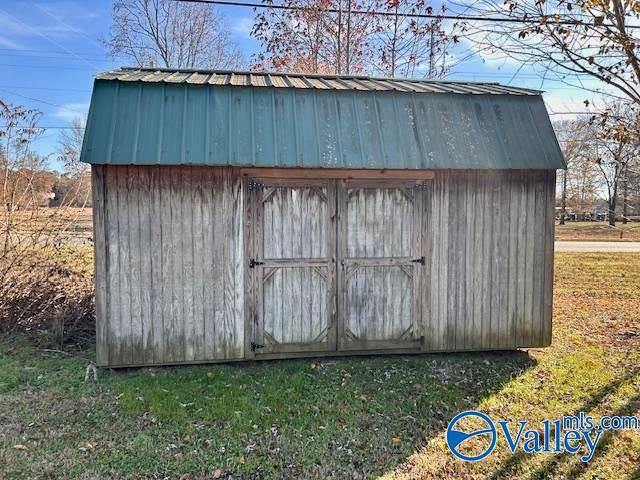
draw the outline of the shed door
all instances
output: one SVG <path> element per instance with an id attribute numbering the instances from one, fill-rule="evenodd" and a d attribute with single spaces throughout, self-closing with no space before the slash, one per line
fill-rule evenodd
<path id="1" fill-rule="evenodd" d="M 419 292 L 420 278 L 424 263 L 420 234 L 422 186 L 415 183 L 399 183 L 393 184 L 370 181 L 352 181 L 346 180 L 341 182 L 339 190 L 339 257 L 340 313 L 339 350 L 358 350 L 420 347 L 422 339 L 417 337 L 420 305 Z"/>
<path id="2" fill-rule="evenodd" d="M 253 269 L 255 285 L 255 308 L 254 341 L 252 347 L 256 355 L 281 352 L 306 352 L 336 350 L 335 321 L 337 302 L 335 291 L 335 181 L 295 180 L 270 180 L 254 181 L 249 183 L 255 213 L 254 250 L 250 263 Z"/>

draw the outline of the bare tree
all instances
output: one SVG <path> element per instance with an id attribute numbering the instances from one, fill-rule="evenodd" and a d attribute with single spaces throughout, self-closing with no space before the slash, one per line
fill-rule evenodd
<path id="1" fill-rule="evenodd" d="M 58 150 L 59 158 L 64 165 L 65 169 L 69 173 L 79 173 L 86 172 L 89 168 L 87 164 L 81 162 L 80 159 L 85 127 L 85 123 L 83 118 L 77 117 L 72 120 L 70 129 L 61 129 L 58 140 Z"/>
<path id="2" fill-rule="evenodd" d="M 593 206 L 601 196 L 603 185 L 600 170 L 597 163 L 597 149 L 598 135 L 594 117 L 583 115 L 575 119 L 555 122 L 553 126 L 568 166 L 561 174 L 561 189 L 560 196 L 561 212 L 560 221 L 561 225 L 566 218 L 568 209 L 578 212 L 584 212 Z"/>
<path id="3" fill-rule="evenodd" d="M 549 0 L 543 1 L 521 0 L 507 0 L 503 3 L 492 0 L 479 0 L 470 4 L 463 4 L 464 12 L 487 17 L 498 17 L 516 22 L 461 22 L 465 33 L 480 49 L 503 52 L 507 56 L 517 60 L 522 64 L 544 69 L 544 75 L 553 77 L 575 86 L 586 88 L 585 78 L 596 79 L 596 86 L 592 89 L 600 91 L 605 87 L 611 87 L 622 97 L 640 105 L 640 62 L 638 55 L 637 27 L 640 9 L 637 3 L 618 0 L 599 1 L 583 0 Z"/>
<path id="4" fill-rule="evenodd" d="M 72 318 L 75 322 L 80 314 L 84 318 L 90 317 L 92 308 L 90 277 L 81 281 L 75 277 L 71 283 L 63 284 L 62 276 L 69 280 L 69 276 L 64 274 L 66 267 L 55 259 L 55 250 L 65 243 L 70 227 L 76 223 L 77 215 L 65 208 L 49 209 L 48 205 L 55 178 L 47 168 L 47 158 L 33 153 L 32 145 L 45 131 L 38 126 L 41 112 L 7 104 L 0 101 L 0 334 L 22 327 L 24 331 L 40 325 L 39 321 L 51 322 L 60 320 L 56 327 L 58 332 L 64 334 L 66 328 L 65 321 Z M 82 308 L 67 301 L 81 284 L 83 285 Z"/>
<path id="5" fill-rule="evenodd" d="M 113 56 L 124 56 L 130 58 L 139 66 L 147 67 L 204 68 L 230 69 L 243 67 L 245 63 L 239 47 L 231 38 L 223 16 L 210 5 L 180 3 L 169 0 L 114 0 L 112 7 L 112 24 L 108 38 L 103 41 Z"/>
<path id="6" fill-rule="evenodd" d="M 562 171 L 561 204 L 560 224 L 563 225 L 567 214 L 567 197 L 568 183 L 570 172 L 578 161 L 583 151 L 582 139 L 580 133 L 584 126 L 584 122 L 577 120 L 566 120 L 553 123 L 554 129 L 559 142 L 567 165 L 566 169 Z"/>
<path id="7" fill-rule="evenodd" d="M 371 43 L 371 70 L 389 77 L 409 77 L 420 76 L 432 78 L 443 77 L 451 67 L 448 55 L 450 45 L 457 37 L 444 31 L 442 18 L 418 18 L 408 16 L 418 14 L 434 14 L 434 8 L 428 3 L 403 0 L 377 0 L 374 4 L 377 11 L 386 11 L 394 15 L 377 17 L 374 22 Z M 443 14 L 445 9 L 441 6 Z"/>
<path id="8" fill-rule="evenodd" d="M 621 185 L 626 177 L 628 170 L 636 165 L 640 149 L 639 122 L 640 118 L 639 107 L 630 102 L 613 102 L 608 104 L 603 114 L 594 118 L 596 131 L 595 154 L 595 161 L 606 189 L 607 197 L 609 224 L 615 227 L 616 219 L 616 209 Z"/>

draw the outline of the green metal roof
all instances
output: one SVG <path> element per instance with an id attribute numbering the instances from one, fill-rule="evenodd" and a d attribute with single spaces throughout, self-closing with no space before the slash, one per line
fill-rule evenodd
<path id="1" fill-rule="evenodd" d="M 81 160 L 94 164 L 181 165 L 225 165 L 240 166 L 396 169 L 551 169 L 566 168 L 540 92 L 488 83 L 336 76 L 144 69 L 120 69 L 97 76 L 94 86 Z"/>

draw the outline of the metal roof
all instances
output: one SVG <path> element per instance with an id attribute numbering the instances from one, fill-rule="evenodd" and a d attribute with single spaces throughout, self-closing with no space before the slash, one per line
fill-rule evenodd
<path id="1" fill-rule="evenodd" d="M 97 76 L 94 86 L 82 155 L 82 161 L 95 164 L 221 165 L 279 167 L 400 169 L 552 169 L 566 167 L 541 96 L 537 91 L 477 83 L 303 75 L 171 70 L 122 69 Z"/>
<path id="2" fill-rule="evenodd" d="M 496 83 L 465 82 L 427 79 L 385 78 L 362 76 L 247 72 L 206 70 L 141 68 L 126 67 L 99 74 L 96 78 L 100 80 L 116 80 L 126 82 L 134 82 L 206 85 L 287 88 L 329 90 L 386 91 L 426 93 L 489 94 L 530 95 L 540 95 L 542 91 L 500 85 Z"/>

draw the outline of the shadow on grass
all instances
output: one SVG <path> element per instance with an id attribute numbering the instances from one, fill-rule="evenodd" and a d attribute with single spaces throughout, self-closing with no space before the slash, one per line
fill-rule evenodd
<path id="1" fill-rule="evenodd" d="M 198 464 L 191 465 L 197 473 L 221 464 L 240 478 L 354 478 L 374 476 L 394 467 L 441 432 L 456 413 L 476 407 L 483 399 L 496 393 L 507 383 L 535 365 L 535 361 L 524 351 L 404 356 L 375 356 L 276 361 L 244 364 L 138 370 L 111 376 L 112 388 L 121 395 L 120 405 L 136 415 L 152 414 L 166 429 L 189 437 L 188 446 L 176 441 L 177 451 L 202 448 L 203 442 L 208 442 Z"/>
<path id="2" fill-rule="evenodd" d="M 602 435 L 590 462 L 582 462 L 578 459 L 583 453 L 575 454 L 561 453 L 555 454 L 546 459 L 541 466 L 526 477 L 537 480 L 549 478 L 562 474 L 562 478 L 575 479 L 585 473 L 597 458 L 606 455 L 607 451 L 618 432 L 612 431 L 606 431 Z M 623 416 L 636 414 L 640 405 L 640 394 L 629 399 L 620 407 L 612 412 L 607 409 L 607 400 L 610 395 L 615 394 L 620 387 L 640 375 L 640 369 L 631 369 L 625 374 L 608 383 L 593 393 L 585 403 L 568 415 L 579 416 L 580 412 L 600 418 L 593 413 L 598 410 L 613 416 L 617 415 Z M 509 457 L 500 465 L 499 469 L 489 476 L 493 479 L 517 478 L 520 466 L 532 457 L 520 451 Z M 567 471 L 559 472 L 565 466 Z M 638 478 L 632 474 L 629 478 Z M 604 405 L 605 409 L 600 410 Z"/>

